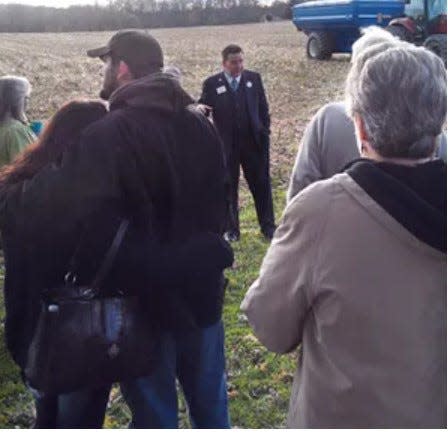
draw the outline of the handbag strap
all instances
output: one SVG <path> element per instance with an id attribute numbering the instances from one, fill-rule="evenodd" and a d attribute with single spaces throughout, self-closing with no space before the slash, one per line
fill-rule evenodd
<path id="1" fill-rule="evenodd" d="M 91 284 L 91 288 L 96 291 L 99 289 L 110 270 L 112 266 L 117 255 L 129 225 L 129 221 L 125 219 L 122 220 L 109 249 L 107 252 L 99 269 Z"/>
<path id="2" fill-rule="evenodd" d="M 98 292 L 100 287 L 104 281 L 112 266 L 117 255 L 129 225 L 129 220 L 123 219 L 120 224 L 117 230 L 113 240 L 102 262 L 100 267 L 93 280 L 90 286 L 93 291 Z M 77 276 L 74 270 L 77 256 L 79 254 L 81 242 L 77 246 L 75 253 L 70 261 L 69 270 L 65 276 L 65 282 L 68 284 L 76 284 L 77 280 Z"/>

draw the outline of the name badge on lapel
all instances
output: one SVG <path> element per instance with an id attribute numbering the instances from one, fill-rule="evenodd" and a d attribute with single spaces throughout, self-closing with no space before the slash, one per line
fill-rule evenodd
<path id="1" fill-rule="evenodd" d="M 253 84 L 251 81 L 248 81 L 246 84 L 247 87 L 250 88 L 254 85 Z"/>
<path id="2" fill-rule="evenodd" d="M 220 95 L 226 92 L 227 90 L 225 86 L 223 85 L 219 87 L 216 90 L 217 94 Z"/>

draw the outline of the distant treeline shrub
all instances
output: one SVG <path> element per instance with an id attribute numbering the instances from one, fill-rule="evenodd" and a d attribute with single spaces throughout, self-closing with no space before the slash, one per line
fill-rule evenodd
<path id="1" fill-rule="evenodd" d="M 59 32 L 115 30 L 122 28 L 154 28 L 188 26 L 233 24 L 259 22 L 263 17 L 290 18 L 290 4 L 280 0 L 276 0 L 269 6 L 261 5 L 258 0 L 110 0 L 109 5 L 105 6 L 73 6 L 65 9 L 59 8 L 13 4 L 0 5 L 0 32 Z"/>

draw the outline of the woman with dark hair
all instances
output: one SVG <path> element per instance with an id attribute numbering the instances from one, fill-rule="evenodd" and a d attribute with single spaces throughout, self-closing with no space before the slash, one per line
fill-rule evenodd
<path id="1" fill-rule="evenodd" d="M 14 360 L 20 367 L 23 375 L 27 358 L 27 354 L 35 329 L 40 307 L 41 292 L 59 274 L 58 263 L 51 260 L 52 254 L 36 241 L 32 233 L 22 230 L 27 223 L 20 213 L 15 214 L 14 209 L 15 191 L 22 187 L 24 181 L 31 179 L 47 165 L 60 163 L 66 149 L 78 142 L 83 131 L 90 125 L 105 116 L 107 111 L 103 103 L 95 101 L 74 101 L 66 104 L 51 119 L 40 138 L 20 155 L 10 164 L 3 167 L 0 171 L 0 195 L 3 205 L 0 211 L 1 226 L 6 269 L 5 284 L 6 326 L 6 340 L 7 346 Z M 37 418 L 35 428 L 56 427 L 58 396 L 44 396 L 33 390 L 36 400 Z M 48 272 L 45 276 L 37 270 L 40 266 Z M 49 240 L 49 247 L 53 240 Z"/>
<path id="2" fill-rule="evenodd" d="M 4 194 L 9 188 L 22 181 L 31 178 L 36 174 L 46 165 L 50 163 L 59 163 L 65 150 L 74 143 L 78 141 L 84 129 L 92 123 L 102 118 L 107 112 L 105 105 L 99 101 L 72 101 L 64 105 L 53 117 L 44 130 L 40 138 L 32 144 L 10 164 L 3 167 L 0 171 L 0 194 Z"/>

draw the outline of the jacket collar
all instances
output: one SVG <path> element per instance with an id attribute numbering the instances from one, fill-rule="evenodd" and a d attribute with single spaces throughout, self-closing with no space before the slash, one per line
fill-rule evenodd
<path id="1" fill-rule="evenodd" d="M 174 113 L 182 111 L 186 107 L 195 101 L 182 88 L 177 80 L 170 75 L 162 73 L 156 73 L 131 82 L 119 88 L 111 96 L 110 101 L 110 109 L 113 110 L 125 106 L 137 108 L 145 108 L 167 113 Z"/>
<path id="2" fill-rule="evenodd" d="M 411 167 L 398 166 L 394 164 L 377 163 L 364 159 L 359 159 L 349 164 L 345 171 L 356 184 L 378 205 L 402 226 L 422 242 L 442 252 L 446 252 L 446 165 L 442 160 L 437 160 Z"/>
<path id="3" fill-rule="evenodd" d="M 218 84 L 221 85 L 225 85 L 228 91 L 231 91 L 230 85 L 227 78 L 225 71 L 223 71 L 219 74 L 218 79 Z M 240 74 L 239 84 L 239 88 L 244 85 L 245 85 L 246 81 L 246 74 L 244 69 L 241 75 Z"/>
<path id="4" fill-rule="evenodd" d="M 224 77 L 229 84 L 233 79 L 233 77 L 225 71 L 223 71 L 223 73 Z M 240 83 L 242 78 L 242 72 L 239 76 L 235 77 L 238 83 Z"/>

